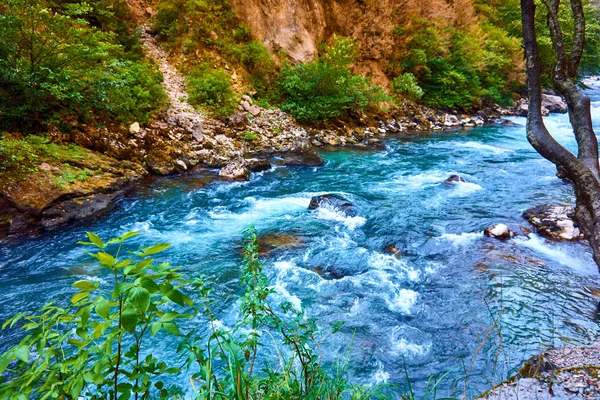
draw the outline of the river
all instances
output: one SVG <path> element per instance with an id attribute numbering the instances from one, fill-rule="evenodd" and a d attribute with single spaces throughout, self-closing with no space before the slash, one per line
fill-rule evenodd
<path id="1" fill-rule="evenodd" d="M 465 387 L 471 396 L 510 376 L 528 357 L 549 346 L 589 342 L 600 332 L 598 308 L 600 280 L 588 246 L 582 243 L 553 243 L 533 234 L 504 242 L 484 237 L 482 231 L 489 225 L 501 222 L 513 227 L 528 226 L 521 216 L 528 207 L 545 203 L 573 203 L 572 187 L 555 177 L 555 168 L 532 150 L 525 137 L 524 118 L 513 117 L 514 125 L 494 125 L 460 131 L 387 138 L 385 151 L 339 150 L 322 154 L 327 163 L 322 168 L 280 167 L 254 175 L 249 183 L 209 182 L 202 176 L 160 178 L 130 193 L 105 217 L 32 236 L 0 240 L 0 321 L 19 311 L 33 310 L 47 300 L 69 298 L 71 283 L 79 279 L 103 279 L 105 273 L 95 266 L 76 244 L 88 229 L 107 239 L 130 229 L 142 232 L 139 243 L 170 242 L 172 246 L 163 256 L 190 273 L 212 275 L 220 301 L 217 313 L 225 326 L 233 324 L 232 301 L 239 292 L 239 245 L 244 227 L 253 223 L 260 233 L 284 232 L 301 238 L 302 245 L 281 251 L 265 261 L 266 270 L 276 291 L 275 301 L 288 300 L 316 318 L 321 326 L 341 320 L 345 327 L 326 344 L 326 358 L 334 359 L 350 352 L 350 373 L 359 383 L 404 383 L 404 364 L 413 383 L 421 392 L 431 374 L 452 371 L 442 386 L 447 394 L 454 385 L 461 394 Z M 336 192 L 353 201 L 360 214 L 350 219 L 330 210 L 307 210 L 312 195 Z M 546 119 L 550 131 L 570 149 L 575 146 L 567 115 L 552 115 Z M 600 130 L 600 81 L 590 81 L 595 127 Z M 469 183 L 441 184 L 450 174 L 461 174 Z M 15 341 L 15 332 L 2 332 L 2 349 Z M 156 343 L 155 353 L 175 344 L 175 340 Z M 399 257 L 386 250 L 391 246 L 400 250 Z"/>

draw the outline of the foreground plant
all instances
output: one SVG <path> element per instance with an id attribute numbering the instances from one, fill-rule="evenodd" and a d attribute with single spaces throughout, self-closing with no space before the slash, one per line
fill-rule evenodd
<path id="1" fill-rule="evenodd" d="M 364 387 L 350 383 L 346 373 L 348 358 L 341 358 L 332 365 L 324 365 L 321 350 L 323 343 L 342 326 L 338 323 L 323 331 L 305 313 L 288 302 L 274 303 L 271 297 L 274 292 L 258 258 L 259 250 L 256 232 L 251 228 L 246 231 L 246 236 L 240 282 L 243 292 L 238 300 L 239 314 L 236 324 L 228 329 L 218 322 L 213 310 L 216 300 L 209 278 L 185 279 L 178 269 L 167 263 L 156 263 L 151 257 L 167 249 L 169 245 L 159 244 L 136 251 L 125 251 L 123 245 L 139 233 L 129 232 L 105 243 L 93 233 L 88 233 L 89 241 L 80 243 L 95 248 L 89 255 L 109 272 L 105 282 L 82 280 L 72 284 L 78 290 L 66 307 L 49 302 L 35 314 L 19 314 L 7 321 L 2 328 L 21 326 L 25 336 L 19 343 L 0 356 L 0 399 L 116 399 L 182 398 L 186 393 L 196 399 L 365 399 L 388 398 L 391 386 Z M 174 344 L 161 359 L 152 354 L 153 335 L 172 335 Z M 193 330 L 183 334 L 181 320 L 197 315 L 210 327 L 203 333 Z M 190 386 L 167 386 L 178 372 L 190 377 Z M 427 386 L 426 399 L 434 399 L 438 382 Z M 409 393 L 400 398 L 415 398 L 409 380 Z"/>

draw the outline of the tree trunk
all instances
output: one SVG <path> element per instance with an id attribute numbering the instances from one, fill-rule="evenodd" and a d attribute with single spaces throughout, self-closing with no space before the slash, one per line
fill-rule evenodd
<path id="1" fill-rule="evenodd" d="M 592 247 L 594 259 L 600 271 L 600 174 L 598 158 L 598 142 L 592 126 L 590 99 L 577 87 L 577 73 L 583 50 L 585 35 L 585 20 L 580 0 L 570 0 L 575 23 L 575 34 L 571 52 L 567 54 L 558 17 L 559 0 L 543 0 L 548 12 L 549 27 L 553 43 L 557 56 L 557 63 L 554 75 L 554 87 L 567 101 L 570 120 L 577 141 L 578 155 L 573 154 L 556 141 L 545 126 L 542 116 L 541 70 L 538 46 L 534 23 L 536 9 L 535 0 L 521 0 L 523 33 L 527 70 L 527 80 L 529 95 L 529 108 L 527 120 L 527 138 L 538 153 L 556 165 L 563 175 L 573 182 L 576 199 L 576 213 L 578 222 L 582 231 Z"/>

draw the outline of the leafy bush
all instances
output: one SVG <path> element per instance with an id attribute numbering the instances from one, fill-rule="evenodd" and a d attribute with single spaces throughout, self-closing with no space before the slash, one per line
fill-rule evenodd
<path id="1" fill-rule="evenodd" d="M 393 81 L 404 87 L 411 84 L 404 76 L 411 73 L 416 79 L 416 83 L 422 90 L 422 101 L 429 106 L 437 107 L 469 110 L 474 106 L 481 106 L 487 103 L 510 103 L 513 91 L 519 83 L 520 78 L 518 69 L 520 49 L 518 41 L 510 37 L 506 31 L 490 24 L 483 18 L 476 27 L 449 26 L 443 21 L 434 21 L 414 18 L 407 27 L 395 30 L 396 40 L 400 50 L 397 60 L 391 64 L 398 77 Z"/>
<path id="2" fill-rule="evenodd" d="M 145 120 L 165 99 L 157 72 L 140 61 L 140 54 L 129 54 L 121 42 L 132 38 L 109 31 L 115 19 L 107 1 L 101 1 L 92 6 L 87 3 L 40 0 L 5 0 L 0 16 L 0 95 L 4 100 L 0 105 L 0 127 L 9 129 L 38 130 L 45 125 L 61 121 L 67 116 L 75 116 L 81 119 L 90 118 L 90 112 L 100 117 L 121 120 Z M 112 95 L 107 96 L 107 87 L 113 84 Z M 143 107 L 133 107 L 139 102 Z M 116 95 L 117 91 L 126 93 Z"/>
<path id="3" fill-rule="evenodd" d="M 424 93 L 422 89 L 418 85 L 416 79 L 413 74 L 409 73 L 404 73 L 394 79 L 392 83 L 395 92 L 409 99 L 414 101 L 418 100 L 422 97 Z"/>
<path id="4" fill-rule="evenodd" d="M 387 398 L 380 387 L 368 388 L 352 385 L 345 376 L 345 360 L 331 370 L 321 364 L 320 349 L 325 339 L 339 330 L 341 324 L 334 324 L 326 330 L 320 330 L 313 319 L 289 303 L 273 304 L 271 300 L 272 289 L 259 261 L 256 233 L 251 228 L 247 232 L 240 281 L 243 293 L 238 302 L 240 316 L 235 326 L 230 329 L 219 326 L 212 310 L 217 297 L 212 294 L 210 281 L 206 276 L 187 280 L 178 269 L 165 262 L 155 262 L 154 256 L 168 248 L 168 244 L 159 244 L 136 251 L 125 252 L 128 242 L 139 233 L 131 232 L 105 242 L 93 233 L 88 233 L 88 241 L 80 243 L 90 248 L 89 255 L 107 271 L 103 281 L 80 280 L 71 285 L 77 290 L 65 307 L 51 301 L 35 314 L 18 314 L 4 323 L 3 328 L 20 328 L 26 336 L 0 356 L 0 395 L 3 399 L 44 398 L 78 398 L 122 400 L 133 398 L 179 398 L 191 388 L 166 385 L 171 374 L 190 374 L 195 399 L 368 399 Z M 209 332 L 200 337 L 195 331 L 183 332 L 181 320 L 192 318 L 199 313 L 209 322 Z M 180 345 L 166 347 L 172 351 L 161 360 L 151 353 L 152 337 L 180 339 Z M 411 389 L 404 398 L 415 398 Z"/>
<path id="5" fill-rule="evenodd" d="M 349 66 L 356 58 L 358 48 L 355 42 L 350 39 L 334 36 L 331 45 L 326 48 L 324 54 L 313 62 L 293 66 L 285 65 L 281 73 L 280 84 L 284 100 L 281 109 L 292 114 L 300 121 L 322 121 L 339 116 L 343 113 L 364 111 L 368 106 L 375 106 L 386 97 L 381 88 L 372 86 L 368 78 L 352 74 Z"/>
<path id="6" fill-rule="evenodd" d="M 228 75 L 222 70 L 216 70 L 205 64 L 203 64 L 191 71 L 187 78 L 189 97 L 189 103 L 199 106 L 211 112 L 212 115 L 219 118 L 223 118 L 234 112 L 237 104 L 236 94 L 231 87 L 231 81 Z"/>

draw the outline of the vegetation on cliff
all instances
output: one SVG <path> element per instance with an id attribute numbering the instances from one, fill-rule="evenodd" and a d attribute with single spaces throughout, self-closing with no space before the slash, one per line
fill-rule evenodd
<path id="1" fill-rule="evenodd" d="M 165 102 L 165 94 L 160 84 L 161 78 L 155 67 L 143 57 L 140 44 L 129 14 L 129 9 L 124 1 L 103 0 L 89 3 L 77 1 L 49 0 L 6 0 L 0 7 L 0 96 L 3 100 L 0 106 L 0 129 L 18 130 L 26 134 L 52 125 L 59 126 L 79 122 L 89 122 L 93 120 L 121 122 L 146 121 Z"/>

